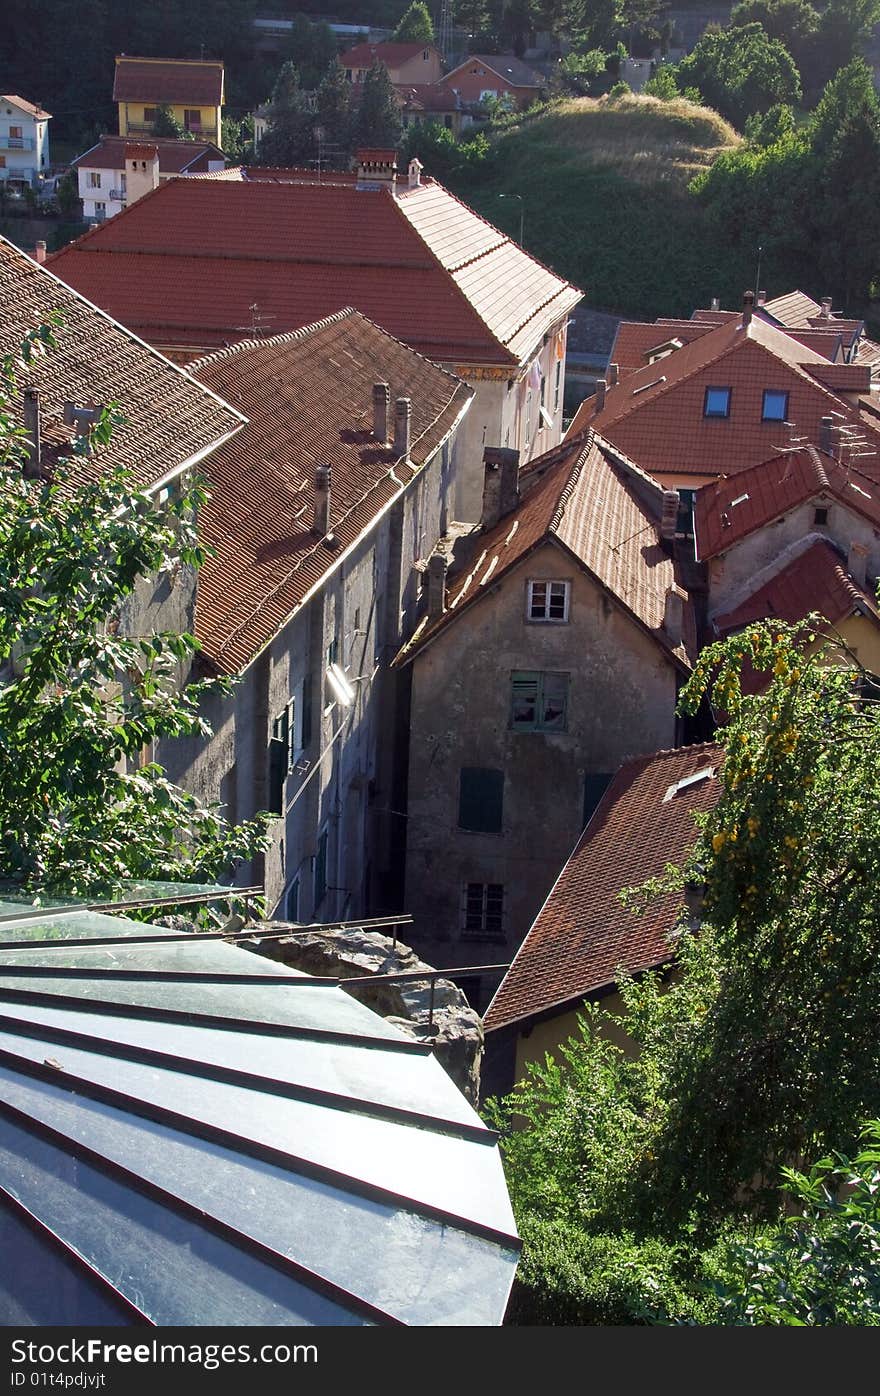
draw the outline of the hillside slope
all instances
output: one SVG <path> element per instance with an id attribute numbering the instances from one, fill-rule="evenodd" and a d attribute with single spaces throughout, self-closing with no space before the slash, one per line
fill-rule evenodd
<path id="1" fill-rule="evenodd" d="M 521 208 L 526 249 L 586 291 L 586 304 L 631 318 L 687 313 L 716 294 L 734 304 L 755 273 L 752 258 L 731 257 L 687 190 L 688 180 L 741 138 L 718 114 L 684 100 L 665 103 L 650 97 L 630 95 L 615 100 L 582 98 L 561 102 L 494 135 L 490 158 L 468 173 L 450 181 L 450 185 L 489 220 L 518 237 Z"/>

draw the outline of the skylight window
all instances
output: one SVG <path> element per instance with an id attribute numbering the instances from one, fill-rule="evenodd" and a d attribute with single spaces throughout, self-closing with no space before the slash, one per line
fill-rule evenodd
<path id="1" fill-rule="evenodd" d="M 767 389 L 763 392 L 762 415 L 762 421 L 784 422 L 787 416 L 789 395 L 787 391 Z"/>
<path id="2" fill-rule="evenodd" d="M 731 507 L 734 507 L 748 501 L 750 496 L 746 492 L 731 501 Z"/>
<path id="3" fill-rule="evenodd" d="M 642 385 L 633 391 L 632 396 L 635 396 L 654 387 L 666 382 L 667 380 L 665 375 L 664 375 L 648 383 Z"/>
<path id="4" fill-rule="evenodd" d="M 683 790 L 714 777 L 715 773 L 715 767 L 707 767 L 672 784 L 668 788 L 663 798 L 663 803 L 668 802 Z"/>
<path id="5" fill-rule="evenodd" d="M 728 387 L 708 386 L 705 391 L 703 415 L 709 418 L 729 418 L 732 389 Z"/>

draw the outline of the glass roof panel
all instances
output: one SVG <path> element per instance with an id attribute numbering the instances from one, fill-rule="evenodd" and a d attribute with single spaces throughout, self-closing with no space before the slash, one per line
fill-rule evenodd
<path id="1" fill-rule="evenodd" d="M 515 1270 L 517 1254 L 490 1241 L 407 1211 L 371 1200 L 190 1136 L 67 1091 L 63 1087 L 30 1079 L 0 1067 L 3 1096 L 13 1105 L 146 1178 L 161 1183 L 192 1204 L 232 1224 L 410 1324 L 493 1324 L 501 1321 Z"/>
<path id="2" fill-rule="evenodd" d="M 212 1126 L 227 1129 L 258 1143 L 405 1195 L 433 1207 L 515 1235 L 515 1229 L 497 1147 L 342 1109 L 274 1096 L 268 1109 L 266 1096 L 259 1091 L 53 1043 L 50 1055 L 63 1071 Z M 41 1064 L 47 1055 L 45 1043 L 1 1031 L 0 1048 Z M 296 992 L 297 999 L 324 992 L 319 989 Z"/>
<path id="3" fill-rule="evenodd" d="M 0 1119 L 0 1182 L 157 1325 L 363 1325 L 366 1320 L 270 1266 L 185 1216 L 142 1194 L 7 1119 Z"/>

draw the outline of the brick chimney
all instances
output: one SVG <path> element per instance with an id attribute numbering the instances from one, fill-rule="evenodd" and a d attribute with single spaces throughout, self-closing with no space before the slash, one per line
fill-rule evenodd
<path id="1" fill-rule="evenodd" d="M 395 404 L 394 443 L 394 451 L 395 455 L 405 460 L 409 459 L 411 443 L 411 398 L 397 398 Z"/>
<path id="2" fill-rule="evenodd" d="M 595 403 L 594 412 L 596 415 L 603 410 L 605 403 L 607 383 L 605 378 L 599 378 L 596 383 Z"/>
<path id="3" fill-rule="evenodd" d="M 519 452 L 513 448 L 487 447 L 483 451 L 484 471 L 484 484 L 481 522 L 484 529 L 488 529 L 516 507 L 519 499 L 518 483 L 519 461 Z"/>
<path id="4" fill-rule="evenodd" d="M 35 259 L 38 264 L 45 264 L 47 257 L 47 244 L 45 240 L 37 240 L 35 244 Z"/>
<path id="5" fill-rule="evenodd" d="M 446 582 L 448 566 L 448 559 L 443 553 L 435 553 L 428 559 L 427 576 L 427 615 L 429 619 L 436 619 L 446 611 Z"/>
<path id="6" fill-rule="evenodd" d="M 754 292 L 749 290 L 743 293 L 742 327 L 745 328 L 750 324 L 752 318 L 754 303 Z"/>
<path id="7" fill-rule="evenodd" d="M 863 588 L 866 586 L 867 576 L 868 549 L 864 544 L 854 541 L 850 545 L 848 552 L 847 565 L 847 570 L 853 582 L 858 586 Z"/>
<path id="8" fill-rule="evenodd" d="M 390 402 L 390 388 L 388 382 L 378 382 L 373 384 L 373 436 L 380 442 L 384 444 L 388 438 L 388 425 Z"/>
<path id="9" fill-rule="evenodd" d="M 331 467 L 328 463 L 318 466 L 316 470 L 315 483 L 314 532 L 320 537 L 326 537 L 330 530 L 329 522 L 330 518 L 331 486 Z"/>
<path id="10" fill-rule="evenodd" d="M 607 367 L 607 382 L 608 386 L 612 387 L 617 385 L 619 381 L 619 365 L 615 362 L 610 362 Z"/>
<path id="11" fill-rule="evenodd" d="M 684 621 L 684 607 L 685 595 L 677 586 L 673 585 L 667 588 L 665 599 L 663 627 L 670 643 L 673 647 L 679 645 L 682 641 Z"/>
<path id="12" fill-rule="evenodd" d="M 41 419 L 39 390 L 26 387 L 23 398 L 23 406 L 24 424 L 27 437 L 25 461 L 23 467 L 23 473 L 26 478 L 39 478 L 41 463 Z"/>

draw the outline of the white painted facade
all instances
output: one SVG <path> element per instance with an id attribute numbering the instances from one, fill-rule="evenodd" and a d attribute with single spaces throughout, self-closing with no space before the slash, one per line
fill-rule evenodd
<path id="1" fill-rule="evenodd" d="M 39 177 L 49 169 L 48 112 L 36 116 L 14 97 L 0 97 L 0 178 L 9 184 L 36 186 Z"/>

